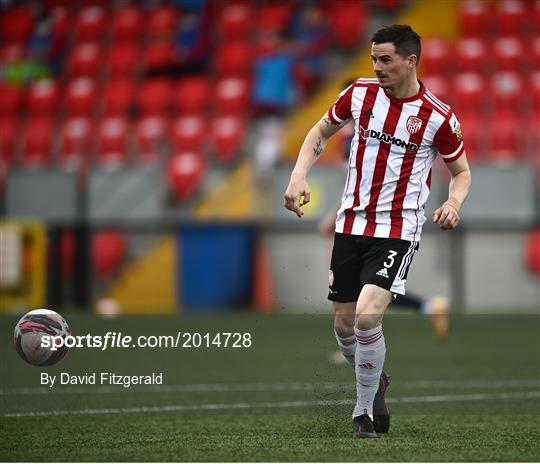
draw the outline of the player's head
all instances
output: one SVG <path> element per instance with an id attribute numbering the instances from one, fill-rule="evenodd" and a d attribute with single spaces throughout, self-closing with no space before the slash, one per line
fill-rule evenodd
<path id="1" fill-rule="evenodd" d="M 420 36 L 408 25 L 393 25 L 382 28 L 373 34 L 372 41 L 372 45 L 371 54 L 375 73 L 379 81 L 380 86 L 384 88 L 389 88 L 400 84 L 405 80 L 413 77 L 416 78 L 416 68 L 419 62 L 421 50 Z"/>

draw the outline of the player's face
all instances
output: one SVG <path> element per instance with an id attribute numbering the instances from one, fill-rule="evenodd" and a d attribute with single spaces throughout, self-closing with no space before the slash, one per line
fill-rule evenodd
<path id="1" fill-rule="evenodd" d="M 392 88 L 400 85 L 408 79 L 411 68 L 410 65 L 410 58 L 403 58 L 395 52 L 395 46 L 391 43 L 384 43 L 380 44 L 372 44 L 371 55 L 374 71 L 379 83 L 382 88 Z"/>

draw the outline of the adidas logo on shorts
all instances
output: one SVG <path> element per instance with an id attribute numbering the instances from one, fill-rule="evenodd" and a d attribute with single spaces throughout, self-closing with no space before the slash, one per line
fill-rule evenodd
<path id="1" fill-rule="evenodd" d="M 386 268 L 383 268 L 377 272 L 376 275 L 379 276 L 386 278 L 389 278 L 389 276 Z"/>

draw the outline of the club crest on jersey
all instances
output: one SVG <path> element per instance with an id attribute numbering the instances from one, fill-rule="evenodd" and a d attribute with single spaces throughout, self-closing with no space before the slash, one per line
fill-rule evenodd
<path id="1" fill-rule="evenodd" d="M 422 120 L 419 118 L 415 116 L 409 116 L 407 120 L 406 125 L 407 130 L 411 135 L 417 133 L 420 129 L 422 125 Z"/>

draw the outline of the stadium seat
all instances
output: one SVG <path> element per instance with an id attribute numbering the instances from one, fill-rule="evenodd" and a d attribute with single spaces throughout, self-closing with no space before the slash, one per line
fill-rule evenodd
<path id="1" fill-rule="evenodd" d="M 220 39 L 223 41 L 238 40 L 247 38 L 251 29 L 253 11 L 252 13 L 249 3 L 232 3 L 226 5 L 219 14 L 218 27 Z"/>
<path id="2" fill-rule="evenodd" d="M 504 37 L 502 38 L 497 38 L 493 43 L 493 55 L 495 62 L 495 67 L 497 71 L 526 71 L 529 67 L 527 61 L 527 57 L 525 54 L 525 48 L 522 41 L 514 37 Z"/>
<path id="3" fill-rule="evenodd" d="M 420 64 L 421 69 L 425 72 L 436 75 L 444 75 L 448 72 L 448 67 L 451 62 L 451 48 L 449 44 L 446 40 L 434 38 L 423 40 L 422 46 L 422 50 Z"/>
<path id="4" fill-rule="evenodd" d="M 91 116 L 95 108 L 96 98 L 96 85 L 94 80 L 90 78 L 83 77 L 77 78 L 68 83 L 64 100 L 64 111 L 69 116 Z"/>
<path id="5" fill-rule="evenodd" d="M 528 101 L 529 111 L 532 112 L 540 113 L 540 70 L 534 72 L 529 75 L 527 92 L 528 96 Z"/>
<path id="6" fill-rule="evenodd" d="M 11 116 L 0 116 L 0 159 L 7 168 L 13 163 L 15 148 L 17 137 L 18 122 L 17 119 Z"/>
<path id="7" fill-rule="evenodd" d="M 137 41 L 142 27 L 143 17 L 141 10 L 135 6 L 125 6 L 114 11 L 112 21 L 112 37 L 114 42 L 126 42 L 128 43 Z"/>
<path id="8" fill-rule="evenodd" d="M 495 109 L 499 111 L 506 110 L 520 111 L 524 108 L 526 96 L 524 92 L 524 84 L 521 75 L 515 72 L 509 71 L 494 73 L 490 81 L 490 93 Z"/>
<path id="9" fill-rule="evenodd" d="M 27 97 L 27 102 L 26 106 L 29 113 L 34 116 L 52 116 L 55 112 L 58 106 L 58 87 L 56 81 L 49 79 L 42 79 L 35 82 L 29 86 Z"/>
<path id="10" fill-rule="evenodd" d="M 445 76 L 428 74 L 430 75 L 423 76 L 421 80 L 426 87 L 438 98 L 445 103 L 452 106 L 455 104 L 452 100 L 453 95 L 450 91 L 449 84 L 450 79 Z"/>
<path id="11" fill-rule="evenodd" d="M 485 79 L 479 73 L 472 73 L 459 73 L 451 80 L 453 87 L 452 91 L 455 107 L 457 112 L 471 111 L 480 112 L 488 109 L 486 105 L 489 101 L 486 91 L 487 83 Z"/>
<path id="12" fill-rule="evenodd" d="M 458 112 L 457 117 L 461 125 L 464 142 L 466 146 L 467 157 L 470 162 L 476 162 L 486 158 L 488 135 L 486 132 L 483 116 L 474 109 L 471 111 Z"/>
<path id="13" fill-rule="evenodd" d="M 75 39 L 79 42 L 99 42 L 104 35 L 105 25 L 105 12 L 103 8 L 99 6 L 88 6 L 80 9 L 75 20 Z"/>
<path id="14" fill-rule="evenodd" d="M 538 35 L 540 35 L 540 3 L 538 2 L 534 2 L 532 6 L 531 16 L 531 20 L 533 28 L 533 32 Z"/>
<path id="15" fill-rule="evenodd" d="M 23 58 L 25 53 L 25 49 L 24 46 L 18 43 L 5 43 L 0 45 L 0 64 L 6 64 L 15 61 L 17 61 Z"/>
<path id="16" fill-rule="evenodd" d="M 251 48 L 249 42 L 237 41 L 233 41 L 220 44 L 215 55 L 215 69 L 219 77 L 228 77 L 237 76 L 241 77 L 245 76 L 250 72 L 251 66 Z"/>
<path id="17" fill-rule="evenodd" d="M 335 2 L 331 4 L 329 14 L 330 35 L 337 46 L 346 49 L 350 49 L 356 47 L 364 35 L 367 16 L 365 9 L 364 3 L 351 0 L 344 0 L 340 2 Z"/>
<path id="18" fill-rule="evenodd" d="M 215 88 L 215 108 L 218 113 L 223 115 L 228 114 L 235 114 L 239 115 L 245 112 L 248 107 L 250 97 L 249 88 L 249 83 L 246 79 L 236 78 L 224 78 L 217 81 Z"/>
<path id="19" fill-rule="evenodd" d="M 540 35 L 539 35 L 530 41 L 531 46 L 532 50 L 532 57 L 531 70 L 534 71 L 540 71 Z"/>
<path id="20" fill-rule="evenodd" d="M 511 36 L 520 35 L 527 27 L 527 10 L 525 4 L 520 0 L 500 0 L 496 3 L 495 10 L 495 21 L 496 31 L 499 36 Z"/>
<path id="21" fill-rule="evenodd" d="M 138 93 L 138 106 L 142 115 L 153 115 L 166 116 L 168 112 L 171 101 L 172 91 L 172 85 L 167 79 L 151 79 L 143 82 Z"/>
<path id="22" fill-rule="evenodd" d="M 102 95 L 103 109 L 103 114 L 110 116 L 113 115 L 125 115 L 131 107 L 135 94 L 135 87 L 132 79 L 114 79 L 105 82 Z"/>
<path id="23" fill-rule="evenodd" d="M 146 165 L 151 164 L 159 160 L 163 144 L 167 135 L 167 122 L 165 118 L 157 116 L 149 116 L 138 120 L 136 124 L 135 133 L 137 148 L 138 160 L 141 164 Z"/>
<path id="24" fill-rule="evenodd" d="M 175 119 L 171 127 L 171 141 L 175 151 L 193 151 L 200 152 L 203 147 L 203 142 L 207 136 L 205 122 L 202 116 L 192 115 L 182 116 Z"/>
<path id="25" fill-rule="evenodd" d="M 131 43 L 122 43 L 113 45 L 108 49 L 106 61 L 107 74 L 109 78 L 132 78 L 140 61 L 139 52 L 136 46 Z"/>
<path id="26" fill-rule="evenodd" d="M 458 21 L 462 36 L 467 37 L 485 37 L 488 35 L 490 27 L 490 14 L 488 4 L 482 0 L 466 0 L 459 3 L 458 10 Z"/>
<path id="27" fill-rule="evenodd" d="M 99 165 L 114 168 L 123 166 L 127 161 L 127 151 L 128 123 L 125 118 L 116 116 L 103 118 L 99 123 L 98 134 L 98 141 L 97 160 Z"/>
<path id="28" fill-rule="evenodd" d="M 114 276 L 119 270 L 125 257 L 127 246 L 126 238 L 123 232 L 111 230 L 96 232 L 92 239 L 91 253 L 92 257 L 92 264 L 94 273 L 99 280 L 106 280 Z"/>
<path id="29" fill-rule="evenodd" d="M 486 43 L 484 40 L 476 38 L 466 38 L 458 41 L 455 47 L 455 56 L 454 58 L 458 65 L 458 70 L 462 72 L 477 72 L 482 73 L 487 71 L 486 66 L 486 57 L 488 53 L 488 48 Z"/>
<path id="30" fill-rule="evenodd" d="M 266 2 L 261 5 L 256 12 L 257 18 L 256 26 L 259 34 L 271 33 L 278 34 L 284 31 L 288 28 L 292 13 L 292 7 L 289 1 L 285 1 L 281 2 Z"/>
<path id="31" fill-rule="evenodd" d="M 18 85 L 9 84 L 0 82 L 0 115 L 10 116 L 12 117 L 18 114 L 22 107 L 24 96 L 24 91 L 22 87 Z"/>
<path id="32" fill-rule="evenodd" d="M 233 116 L 219 116 L 214 119 L 211 128 L 211 139 L 213 151 L 217 161 L 225 163 L 233 159 L 238 153 L 243 143 L 245 135 L 246 129 L 245 123 L 241 117 Z"/>
<path id="33" fill-rule="evenodd" d="M 179 21 L 179 14 L 178 10 L 172 7 L 164 6 L 159 6 L 149 12 L 147 20 L 145 21 L 146 27 L 146 34 L 149 39 L 167 39 L 171 38 L 176 28 Z"/>
<path id="34" fill-rule="evenodd" d="M 519 159 L 522 155 L 525 148 L 523 144 L 524 138 L 521 129 L 521 122 L 518 116 L 512 112 L 507 111 L 503 113 L 495 113 L 487 122 L 488 132 L 490 140 L 490 159 L 494 161 L 507 161 Z"/>
<path id="35" fill-rule="evenodd" d="M 29 8 L 22 6 L 21 7 L 9 8 L 3 12 L 0 18 L 0 32 L 1 42 L 6 43 L 15 43 L 24 44 L 31 35 L 34 25 L 34 19 Z"/>
<path id="36" fill-rule="evenodd" d="M 101 68 L 102 66 L 99 46 L 95 43 L 81 43 L 83 44 L 76 45 L 70 50 L 68 60 L 68 72 L 70 76 L 75 77 L 83 76 L 94 77 Z"/>
<path id="37" fill-rule="evenodd" d="M 209 104 L 211 96 L 211 84 L 208 78 L 204 76 L 185 77 L 179 81 L 176 87 L 176 96 L 175 101 L 177 110 L 181 114 L 204 114 Z"/>
<path id="38" fill-rule="evenodd" d="M 540 279 L 540 228 L 536 228 L 529 231 L 525 239 L 524 248 L 524 262 L 529 270 L 536 278 L 536 279 Z"/>
<path id="39" fill-rule="evenodd" d="M 192 197 L 201 183 L 204 177 L 205 167 L 204 161 L 200 153 L 188 151 L 175 153 L 168 161 L 166 167 L 166 178 L 173 198 L 177 201 L 182 201 Z"/>
<path id="40" fill-rule="evenodd" d="M 61 128 L 61 140 L 58 163 L 64 168 L 78 170 L 82 167 L 89 158 L 92 148 L 93 136 L 92 123 L 89 118 L 79 117 L 65 119 Z"/>
<path id="41" fill-rule="evenodd" d="M 49 164 L 52 144 L 52 138 L 54 133 L 53 128 L 53 123 L 51 118 L 37 117 L 26 120 L 23 126 L 21 137 L 20 162 L 24 167 L 43 167 Z"/>
<path id="42" fill-rule="evenodd" d="M 378 9 L 390 12 L 394 10 L 403 4 L 403 0 L 376 0 L 376 4 Z"/>
<path id="43" fill-rule="evenodd" d="M 175 61 L 175 56 L 173 44 L 169 42 L 161 41 L 159 42 L 151 42 L 144 51 L 143 60 L 144 67 L 149 70 L 156 69 L 160 69 L 172 66 Z"/>

